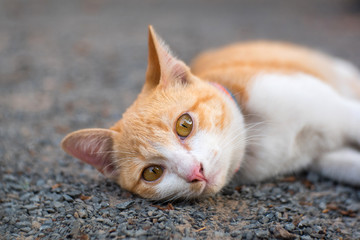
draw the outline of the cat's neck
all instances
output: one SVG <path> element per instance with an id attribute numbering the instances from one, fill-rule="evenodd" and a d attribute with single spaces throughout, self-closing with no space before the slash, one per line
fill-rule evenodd
<path id="1" fill-rule="evenodd" d="M 238 107 L 239 107 L 238 103 L 235 97 L 230 90 L 226 87 L 216 82 L 210 82 L 210 84 L 211 84 L 221 91 L 225 93 L 228 96 L 235 102 Z"/>
<path id="2" fill-rule="evenodd" d="M 219 84 L 226 88 L 230 92 L 231 92 L 237 103 L 243 111 L 246 107 L 246 104 L 249 98 L 248 93 L 248 89 L 251 85 L 256 74 L 256 71 L 252 71 L 245 69 L 228 69 L 224 72 L 217 69 L 210 71 L 206 71 L 194 74 L 198 77 L 210 83 L 214 82 Z"/>

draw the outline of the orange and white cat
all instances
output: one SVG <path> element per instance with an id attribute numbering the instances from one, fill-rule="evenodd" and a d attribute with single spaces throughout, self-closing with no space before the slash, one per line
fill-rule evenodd
<path id="1" fill-rule="evenodd" d="M 305 168 L 312 168 L 329 177 L 352 184 L 360 185 L 360 153 L 359 149 L 360 143 L 360 73 L 351 63 L 301 47 L 289 44 L 272 42 L 254 42 L 242 43 L 207 52 L 197 57 L 190 68 L 172 54 L 150 26 L 149 31 L 149 53 L 145 84 L 136 101 L 125 112 L 122 119 L 109 129 L 85 129 L 73 132 L 64 138 L 62 146 L 66 152 L 93 166 L 106 176 L 116 181 L 122 188 L 146 198 L 155 199 L 196 198 L 218 193 L 235 174 L 244 182 L 260 181 L 276 175 L 292 172 Z"/>

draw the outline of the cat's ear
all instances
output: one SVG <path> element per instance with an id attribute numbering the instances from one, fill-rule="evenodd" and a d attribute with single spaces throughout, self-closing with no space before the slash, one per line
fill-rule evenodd
<path id="1" fill-rule="evenodd" d="M 64 151 L 88 164 L 92 165 L 100 172 L 106 176 L 112 178 L 115 174 L 116 166 L 114 165 L 113 152 L 113 139 L 118 133 L 114 131 L 106 129 L 84 129 L 73 132 L 69 134 L 62 140 L 61 145 Z"/>
<path id="2" fill-rule="evenodd" d="M 160 84 L 161 86 L 166 87 L 174 83 L 180 83 L 185 84 L 189 81 L 187 77 L 189 70 L 185 63 L 175 58 L 168 47 L 160 37 L 156 33 L 151 25 L 149 26 L 148 53 L 148 65 L 146 75 L 146 81 L 144 87 L 144 91 L 152 89 L 156 87 Z"/>

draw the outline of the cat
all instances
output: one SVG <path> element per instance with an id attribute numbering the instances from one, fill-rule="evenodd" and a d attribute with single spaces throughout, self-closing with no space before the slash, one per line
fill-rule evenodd
<path id="1" fill-rule="evenodd" d="M 127 109 L 122 118 L 109 129 L 83 129 L 69 134 L 62 140 L 62 148 L 71 155 L 94 167 L 103 174 L 117 182 L 121 187 L 142 197 L 154 200 L 191 199 L 212 195 L 220 191 L 235 175 L 244 183 L 260 181 L 281 174 L 291 173 L 306 168 L 313 169 L 330 178 L 356 185 L 360 184 L 360 132 L 360 73 L 351 63 L 307 48 L 287 43 L 260 41 L 239 43 L 203 53 L 194 60 L 191 68 L 175 57 L 150 25 L 149 27 L 148 52 L 148 63 L 145 83 L 136 101 Z"/>

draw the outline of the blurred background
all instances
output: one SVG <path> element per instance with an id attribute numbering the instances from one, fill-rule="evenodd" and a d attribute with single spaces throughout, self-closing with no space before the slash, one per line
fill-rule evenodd
<path id="1" fill-rule="evenodd" d="M 59 148 L 59 143 L 65 134 L 76 129 L 90 127 L 109 127 L 120 118 L 123 111 L 132 103 L 143 84 L 147 61 L 147 27 L 151 23 L 176 54 L 187 63 L 201 51 L 237 41 L 256 39 L 269 39 L 294 42 L 319 49 L 352 61 L 360 66 L 360 2 L 353 0 L 318 0 L 298 1 L 278 0 L 274 1 L 258 0 L 226 0 L 222 1 L 208 0 L 188 0 L 180 1 L 150 0 L 146 1 L 90 0 L 78 1 L 68 0 L 54 1 L 42 0 L 1 0 L 0 5 L 0 133 L 1 140 L 0 149 L 2 171 L 24 170 L 29 165 L 54 171 L 71 166 L 75 162 L 64 159 L 64 155 Z"/>

